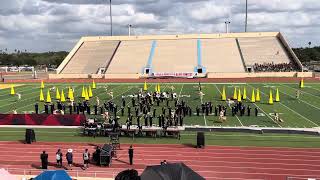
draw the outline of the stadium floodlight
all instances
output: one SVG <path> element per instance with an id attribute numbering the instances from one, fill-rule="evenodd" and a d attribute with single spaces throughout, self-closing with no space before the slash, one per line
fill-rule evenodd
<path id="1" fill-rule="evenodd" d="M 131 36 L 131 31 L 132 25 L 130 24 L 128 24 L 128 36 Z"/>
<path id="2" fill-rule="evenodd" d="M 231 22 L 229 21 L 225 21 L 226 29 L 226 33 L 229 33 L 229 26 Z"/>
<path id="3" fill-rule="evenodd" d="M 113 36 L 112 22 L 112 0 L 110 0 L 109 7 L 110 11 L 109 9 L 110 15 L 110 35 Z"/>
<path id="4" fill-rule="evenodd" d="M 247 28 L 248 14 L 248 0 L 246 0 L 246 6 L 245 19 L 245 32 L 247 32 Z"/>

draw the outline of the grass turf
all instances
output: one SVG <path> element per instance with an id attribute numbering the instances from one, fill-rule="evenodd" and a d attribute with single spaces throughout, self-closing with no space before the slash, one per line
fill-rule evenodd
<path id="1" fill-rule="evenodd" d="M 307 127 L 318 127 L 320 124 L 319 114 L 320 116 L 320 84 L 314 83 L 305 83 L 306 87 L 301 90 L 302 94 L 299 100 L 295 98 L 297 89 L 299 89 L 297 84 L 283 83 L 264 83 L 259 84 L 255 83 L 251 84 L 224 84 L 202 83 L 202 91 L 204 94 L 203 102 L 212 101 L 214 106 L 219 104 L 227 106 L 226 102 L 220 100 L 220 94 L 223 88 L 226 87 L 227 97 L 232 97 L 233 93 L 234 87 L 240 87 L 242 91 L 246 87 L 248 99 L 243 104 L 252 106 L 251 116 L 231 116 L 231 110 L 228 106 L 227 115 L 227 121 L 222 123 L 218 121 L 217 116 L 193 116 L 185 118 L 184 123 L 186 125 L 233 126 L 244 126 L 257 125 L 263 127 L 298 127 L 302 128 Z M 23 98 L 17 102 L 17 96 L 9 96 L 10 89 L 0 89 L 0 113 L 10 113 L 14 108 L 20 113 L 32 113 L 34 110 L 34 104 L 38 101 L 40 110 L 44 109 L 42 101 L 39 103 L 40 83 L 28 83 L 15 88 L 16 93 L 20 93 Z M 94 97 L 90 99 L 90 104 L 95 104 L 96 100 L 95 96 L 98 96 L 102 105 L 104 101 L 112 99 L 106 92 L 106 87 L 108 87 L 108 91 L 112 91 L 114 95 L 113 101 L 121 106 L 121 96 L 124 96 L 136 93 L 144 84 L 124 84 L 111 84 L 97 83 L 97 89 L 93 90 Z M 186 83 L 187 84 L 179 83 L 169 83 L 167 84 L 161 84 L 161 91 L 169 91 L 173 88 L 175 92 L 179 95 L 179 99 L 185 100 L 192 108 L 194 114 L 196 106 L 201 106 L 201 101 L 198 94 L 198 84 Z M 48 89 L 54 86 L 58 87 L 61 92 L 63 88 L 66 96 L 67 88 L 71 87 L 75 88 L 76 102 L 81 100 L 80 96 L 81 94 L 82 86 L 89 86 L 90 82 L 86 84 L 76 83 L 69 84 L 59 83 L 45 85 L 44 93 L 45 97 Z M 274 92 L 273 97 L 275 97 L 275 90 L 277 87 L 280 92 L 280 102 L 275 102 L 273 106 L 268 104 L 269 94 L 270 88 Z M 254 103 L 250 103 L 251 93 L 253 88 L 260 88 L 261 102 Z M 274 111 L 280 113 L 280 117 L 285 122 L 279 123 L 274 121 L 273 115 Z M 121 117 L 120 122 L 124 123 L 127 118 L 127 108 L 125 108 L 125 115 Z M 258 107 L 260 113 L 258 117 L 253 116 L 255 107 Z M 148 84 L 150 92 L 154 90 L 156 84 Z M 161 103 L 157 110 L 158 115 L 165 103 Z M 128 96 L 125 104 L 131 106 L 131 100 Z M 51 96 L 54 101 L 55 92 L 51 92 Z M 173 102 L 170 102 L 170 107 L 174 106 Z M 120 108 L 118 108 L 118 115 L 120 115 Z M 101 116 L 96 117 L 101 119 Z"/>
<path id="2" fill-rule="evenodd" d="M 233 146 L 250 146 L 273 147 L 285 147 L 308 148 L 320 148 L 320 137 L 316 136 L 300 135 L 269 134 L 262 134 L 234 133 L 218 132 L 214 133 L 205 133 L 205 139 L 206 145 Z M 35 132 L 37 141 L 48 142 L 77 142 L 100 143 L 109 143 L 109 138 L 105 137 L 85 137 L 81 136 L 79 129 L 42 129 L 44 128 L 38 129 L 36 127 Z M 135 137 L 134 139 L 127 137 L 121 137 L 120 140 L 121 143 L 143 144 L 182 144 L 190 146 L 196 145 L 196 134 L 193 132 L 182 132 L 180 140 L 173 138 L 161 138 Z M 25 128 L 0 128 L 0 141 L 19 141 L 24 140 Z"/>

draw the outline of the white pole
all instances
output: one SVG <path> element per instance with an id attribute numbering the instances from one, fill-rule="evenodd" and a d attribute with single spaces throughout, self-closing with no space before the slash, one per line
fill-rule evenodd
<path id="1" fill-rule="evenodd" d="M 131 24 L 129 24 L 128 27 L 128 35 L 131 36 Z"/>

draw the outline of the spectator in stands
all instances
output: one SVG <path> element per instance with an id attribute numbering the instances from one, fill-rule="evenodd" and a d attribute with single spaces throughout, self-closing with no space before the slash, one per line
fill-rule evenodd
<path id="1" fill-rule="evenodd" d="M 85 152 L 83 154 L 84 165 L 83 169 L 86 170 L 88 167 L 89 169 L 90 152 L 89 154 L 88 149 L 85 149 Z"/>
<path id="2" fill-rule="evenodd" d="M 42 167 L 42 169 L 47 169 L 48 165 L 48 155 L 45 150 L 44 152 L 43 150 L 43 152 L 40 156 Z"/>
<path id="3" fill-rule="evenodd" d="M 56 152 L 56 157 L 57 167 L 60 167 L 61 169 L 62 165 L 62 159 L 63 153 L 62 155 L 61 149 L 57 149 L 59 150 Z"/>
<path id="4" fill-rule="evenodd" d="M 295 71 L 296 69 L 295 65 L 291 62 L 289 63 L 278 63 L 280 64 L 268 63 L 261 64 L 255 63 L 253 66 L 253 68 L 255 72 L 288 72 Z"/>
<path id="5" fill-rule="evenodd" d="M 72 149 L 68 149 L 68 152 L 66 154 L 66 159 L 68 163 L 69 168 L 72 170 L 73 158 L 73 153 L 72 155 L 73 150 Z"/>

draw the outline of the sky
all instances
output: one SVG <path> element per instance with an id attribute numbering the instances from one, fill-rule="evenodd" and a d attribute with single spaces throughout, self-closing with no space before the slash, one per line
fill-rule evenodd
<path id="1" fill-rule="evenodd" d="M 109 6 L 109 0 L 1 0 L 0 9 L 0 50 L 6 48 L 11 52 L 15 49 L 26 50 L 30 52 L 60 51 L 61 50 L 70 51 L 79 39 L 83 36 L 110 35 Z M 132 34 L 137 35 L 177 34 L 202 33 L 221 33 L 225 32 L 225 21 L 231 21 L 230 32 L 243 32 L 245 21 L 245 0 L 112 0 L 113 30 L 113 35 L 128 35 L 128 24 L 133 25 Z M 248 0 L 248 31 L 278 31 L 282 32 L 292 47 L 297 47 L 306 46 L 310 40 L 313 46 L 320 45 L 320 4 L 319 0 Z"/>

